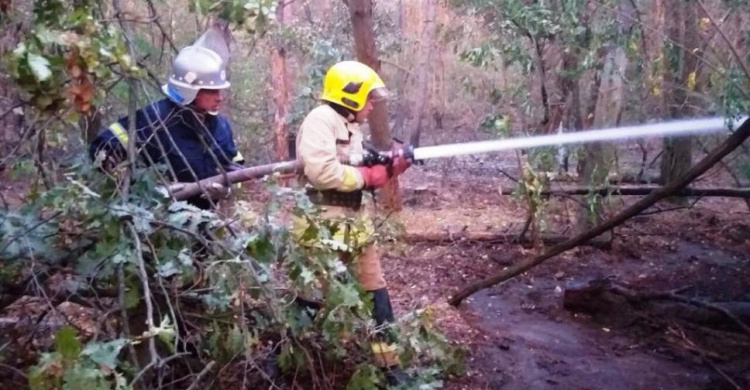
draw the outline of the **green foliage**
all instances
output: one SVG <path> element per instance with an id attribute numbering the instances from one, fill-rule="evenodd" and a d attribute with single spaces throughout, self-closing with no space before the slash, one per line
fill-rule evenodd
<path id="1" fill-rule="evenodd" d="M 112 65 L 118 64 L 121 71 L 130 74 L 140 74 L 140 70 L 128 53 L 118 28 L 102 22 L 96 17 L 99 8 L 91 1 L 64 2 L 57 0 L 38 0 L 34 7 L 34 27 L 21 43 L 17 46 L 8 59 L 8 69 L 12 78 L 28 97 L 33 106 L 43 111 L 52 112 L 65 108 L 69 99 L 82 111 L 87 111 L 95 97 L 94 82 L 110 80 L 113 76 Z"/>
<path id="2" fill-rule="evenodd" d="M 104 368 L 114 369 L 117 365 L 117 358 L 121 349 L 129 343 L 129 341 L 124 339 L 117 339 L 107 342 L 103 342 L 89 343 L 82 352 L 82 356 L 88 357 L 93 362 Z"/>
<path id="3" fill-rule="evenodd" d="M 730 9 L 738 11 L 740 11 L 744 6 L 746 11 L 747 7 L 747 3 L 746 0 L 723 0 L 723 3 Z"/>
<path id="4" fill-rule="evenodd" d="M 74 329 L 66 325 L 55 333 L 55 349 L 52 353 L 44 354 L 37 365 L 31 369 L 28 376 L 29 386 L 32 390 L 50 390 L 54 389 L 73 390 L 83 389 L 88 390 L 109 390 L 113 388 L 117 390 L 124 390 L 129 388 L 122 373 L 116 370 L 117 366 L 116 358 L 120 351 L 130 341 L 121 339 L 108 342 L 89 342 L 82 351 Z"/>
<path id="5" fill-rule="evenodd" d="M 725 72 L 725 76 L 722 81 L 723 93 L 721 93 L 719 102 L 720 106 L 720 110 L 725 116 L 736 117 L 746 115 L 750 112 L 750 96 L 747 91 L 750 84 L 750 79 L 737 67 L 733 67 Z"/>
<path id="6" fill-rule="evenodd" d="M 747 91 L 750 86 L 750 79 L 737 66 L 733 66 L 720 74 L 714 75 L 713 80 L 717 83 L 714 93 L 718 95 L 717 110 L 726 117 L 730 128 L 735 128 L 740 124 L 736 122 L 742 117 L 747 116 L 750 111 L 750 95 Z M 730 160 L 727 164 L 738 172 L 739 176 L 750 180 L 750 157 L 746 152 L 739 151 L 735 153 L 736 157 Z"/>
<path id="7" fill-rule="evenodd" d="M 234 0 L 226 1 L 204 0 L 189 1 L 190 12 L 198 12 L 202 14 L 214 13 L 223 19 L 243 27 L 250 33 L 262 33 L 268 28 L 270 21 L 275 20 L 276 1 L 272 0 Z"/>
<path id="8" fill-rule="evenodd" d="M 527 204 L 534 230 L 538 232 L 543 230 L 545 226 L 544 218 L 547 201 L 541 194 L 545 187 L 549 185 L 548 171 L 543 171 L 532 166 L 533 161 L 528 161 L 524 166 L 520 180 L 514 192 L 515 195 L 523 199 Z"/>
<path id="9" fill-rule="evenodd" d="M 317 37 L 311 41 L 311 46 L 303 52 L 310 57 L 303 80 L 296 89 L 295 95 L 288 119 L 288 123 L 294 126 L 298 126 L 310 110 L 319 103 L 318 98 L 322 89 L 322 84 L 325 73 L 329 67 L 336 63 L 345 59 L 348 53 L 344 51 L 333 41 L 325 37 Z"/>
<path id="10" fill-rule="evenodd" d="M 221 325 L 215 322 L 212 326 L 211 330 L 211 334 L 207 342 L 212 357 L 220 362 L 227 363 L 236 357 L 242 355 L 245 351 L 253 348 L 258 343 L 257 336 L 258 335 L 243 331 L 240 327 L 235 324 L 231 325 Z"/>
<path id="11" fill-rule="evenodd" d="M 664 45 L 664 57 L 666 60 L 666 66 L 673 76 L 674 77 L 679 77 L 681 71 L 683 51 L 682 47 L 671 41 L 667 41 Z"/>
<path id="12" fill-rule="evenodd" d="M 744 163 L 743 165 L 742 163 L 742 167 L 741 171 L 745 179 L 750 179 L 750 163 Z"/>
<path id="13" fill-rule="evenodd" d="M 378 384 L 384 379 L 382 373 L 375 367 L 369 364 L 362 364 L 357 369 L 347 385 L 347 390 L 379 390 Z"/>
<path id="14" fill-rule="evenodd" d="M 494 60 L 497 56 L 496 50 L 487 43 L 485 43 L 480 46 L 473 48 L 464 52 L 460 54 L 460 59 L 474 66 L 483 68 L 487 68 Z"/>
<path id="15" fill-rule="evenodd" d="M 544 66 L 548 75 L 553 74 L 577 82 L 581 75 L 590 70 L 599 68 L 603 64 L 598 51 L 606 45 L 629 45 L 634 34 L 622 34 L 614 18 L 615 4 L 609 4 L 598 12 L 592 12 L 584 0 L 560 0 L 540 2 L 531 2 L 519 0 L 464 0 L 453 2 L 458 6 L 484 14 L 485 27 L 492 35 L 479 45 L 463 52 L 460 56 L 461 60 L 479 68 L 498 67 L 500 61 L 506 72 L 519 73 L 525 77 L 514 80 L 508 88 L 512 93 L 505 91 L 503 103 L 523 109 L 522 115 L 536 117 L 541 111 L 539 102 L 533 102 L 528 92 L 529 78 L 537 78 L 539 67 Z M 545 53 L 551 47 L 555 47 L 570 57 L 565 69 L 553 63 L 544 63 Z M 489 98 L 495 106 L 501 101 L 491 89 Z M 553 76 L 548 76 L 547 83 L 548 93 L 552 93 Z"/>
<path id="16" fill-rule="evenodd" d="M 480 125 L 484 131 L 497 137 L 506 137 L 510 135 L 509 122 L 509 118 L 501 114 L 487 114 Z"/>
<path id="17" fill-rule="evenodd" d="M 76 332 L 71 326 L 65 326 L 56 333 L 55 342 L 55 351 L 59 353 L 65 361 L 70 361 L 75 360 L 80 353 L 81 349 L 80 344 L 76 338 Z"/>
<path id="18" fill-rule="evenodd" d="M 538 38 L 548 38 L 560 32 L 561 26 L 558 20 L 556 20 L 557 15 L 546 2 L 538 2 L 527 4 L 525 2 L 514 0 L 501 0 L 497 6 L 501 11 L 506 20 L 501 23 L 502 28 L 509 29 L 515 27 L 523 34 L 532 36 Z"/>
<path id="19" fill-rule="evenodd" d="M 10 177 L 15 180 L 18 180 L 19 178 L 31 176 L 34 172 L 35 168 L 34 166 L 34 162 L 29 159 L 21 159 L 19 158 L 13 162 L 10 171 Z"/>
<path id="20" fill-rule="evenodd" d="M 56 222 L 40 218 L 34 213 L 30 211 L 14 211 L 5 209 L 0 211 L 0 258 L 4 261 L 13 261 L 25 258 L 37 258 L 43 261 L 53 263 L 59 261 L 59 255 L 48 238 L 57 230 Z"/>
<path id="21" fill-rule="evenodd" d="M 433 322 L 434 308 L 430 306 L 424 309 L 415 311 L 399 321 L 399 333 L 406 336 L 406 341 L 401 354 L 402 361 L 413 362 L 420 360 L 432 363 L 429 370 L 418 372 L 424 382 L 433 382 L 442 376 L 458 376 L 464 374 L 463 357 L 466 351 L 450 344 L 448 340 L 439 332 L 435 328 Z"/>
<path id="22" fill-rule="evenodd" d="M 180 202 L 167 204 L 158 191 L 140 183 L 153 180 L 150 174 L 138 171 L 127 202 L 113 190 L 109 180 L 94 181 L 97 173 L 82 171 L 68 174 L 68 180 L 37 196 L 27 209 L 28 219 L 21 228 L 5 222 L 30 238 L 41 231 L 71 245 L 75 236 L 82 255 L 68 258 L 69 266 L 89 283 L 77 283 L 74 288 L 81 293 L 92 286 L 117 286 L 117 269 L 124 270 L 125 306 L 130 311 L 143 310 L 139 303 L 143 298 L 142 277 L 138 272 L 138 261 L 144 261 L 149 271 L 147 279 L 153 292 L 162 286 L 170 291 L 194 285 L 197 274 L 204 276 L 199 289 L 183 291 L 184 298 L 201 301 L 201 312 L 210 313 L 204 326 L 208 331 L 197 337 L 207 358 L 227 363 L 242 355 L 258 356 L 270 353 L 261 341 L 270 337 L 280 338 L 278 361 L 287 372 L 306 371 L 309 366 L 310 350 L 320 349 L 331 364 L 344 361 L 360 364 L 360 372 L 352 378 L 353 386 L 360 386 L 374 369 L 369 363 L 368 342 L 375 329 L 371 317 L 372 303 L 336 253 L 347 248 L 356 252 L 371 241 L 358 233 L 370 228 L 365 219 L 324 219 L 301 191 L 270 187 L 275 194 L 261 215 L 252 218 L 253 225 L 227 235 L 226 221 L 215 214 Z M 131 342 L 145 343 L 153 337 L 174 352 L 181 352 L 175 320 L 169 310 L 163 307 L 155 321 L 158 325 L 131 340 L 114 337 L 92 340 L 82 347 L 72 328 L 63 328 L 56 334 L 55 351 L 46 355 L 30 373 L 29 380 L 33 388 L 78 388 L 82 382 L 91 388 L 107 388 L 132 379 L 120 351 Z M 418 373 L 429 372 L 436 374 L 454 365 L 454 351 L 423 317 L 393 328 L 405 342 L 403 357 Z M 276 218 L 282 206 L 291 202 L 296 217 L 308 221 L 309 225 L 304 231 L 304 245 Z M 309 296 L 322 301 L 324 309 L 316 313 L 292 303 L 290 296 Z M 351 225 L 353 234 L 346 247 L 336 244 L 334 238 L 345 225 Z M 55 216 L 52 221 L 42 225 L 30 217 L 42 213 Z M 132 225 L 137 233 L 137 241 L 123 226 Z M 16 254 L 24 259 L 31 254 L 21 251 Z M 205 247 L 203 254 L 196 252 L 196 245 Z M 202 237 L 214 237 L 206 242 Z"/>

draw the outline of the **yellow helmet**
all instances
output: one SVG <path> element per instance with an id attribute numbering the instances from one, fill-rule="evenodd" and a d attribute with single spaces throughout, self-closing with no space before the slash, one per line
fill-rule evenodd
<path id="1" fill-rule="evenodd" d="M 343 61 L 332 66 L 327 72 L 324 78 L 323 87 L 322 100 L 338 104 L 357 112 L 362 110 L 366 103 L 368 98 L 373 99 L 382 99 L 387 97 L 387 91 L 384 83 L 377 73 L 370 67 L 362 63 L 355 61 Z"/>

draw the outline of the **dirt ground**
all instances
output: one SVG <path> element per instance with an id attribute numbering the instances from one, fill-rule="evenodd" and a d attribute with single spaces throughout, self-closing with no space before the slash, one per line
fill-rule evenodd
<path id="1" fill-rule="evenodd" d="M 439 325 L 455 343 L 468 347 L 467 376 L 447 381 L 446 389 L 725 389 L 750 388 L 750 337 L 736 330 L 710 328 L 644 311 L 630 321 L 610 321 L 564 310 L 562 302 L 565 289 L 598 278 L 608 278 L 638 291 L 665 291 L 681 288 L 685 297 L 714 301 L 750 301 L 750 228 L 747 207 L 741 199 L 704 198 L 692 207 L 637 217 L 615 230 L 611 249 L 604 251 L 588 247 L 574 249 L 516 278 L 473 295 L 456 310 L 445 302 L 459 288 L 539 252 L 516 245 L 479 243 L 461 239 L 441 245 L 416 243 L 401 253 L 394 251 L 383 261 L 388 282 L 398 314 L 427 305 L 437 307 Z M 522 201 L 506 195 L 514 183 L 488 168 L 473 169 L 460 164 L 416 167 L 402 180 L 407 206 L 400 216 L 408 234 L 431 232 L 453 237 L 520 229 L 526 217 Z M 563 233 L 575 213 L 576 203 L 551 199 L 547 231 Z M 695 186 L 712 186 L 727 182 L 721 171 L 715 169 Z M 610 207 L 616 211 L 639 197 L 617 198 Z M 673 204 L 659 204 L 659 210 L 674 208 Z M 446 166 L 453 171 L 448 177 L 443 172 Z"/>

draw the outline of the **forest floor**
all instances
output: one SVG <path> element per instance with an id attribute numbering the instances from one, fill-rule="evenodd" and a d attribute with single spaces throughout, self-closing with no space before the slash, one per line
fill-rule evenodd
<path id="1" fill-rule="evenodd" d="M 446 389 L 723 389 L 750 388 L 750 335 L 726 328 L 733 322 L 728 318 L 717 326 L 708 327 L 647 310 L 638 311 L 634 317 L 624 319 L 615 307 L 610 315 L 589 315 L 565 310 L 562 299 L 566 289 L 599 278 L 607 278 L 636 291 L 662 292 L 681 288 L 685 297 L 717 302 L 750 300 L 750 227 L 747 205 L 740 199 L 702 198 L 693 207 L 635 217 L 615 230 L 611 250 L 578 247 L 500 285 L 477 293 L 456 309 L 445 301 L 462 287 L 542 251 L 500 242 L 474 242 L 467 237 L 495 232 L 519 231 L 527 216 L 522 200 L 506 195 L 515 184 L 497 171 L 502 168 L 513 175 L 513 167 L 500 162 L 496 167 L 472 168 L 462 164 L 413 168 L 402 181 L 406 207 L 399 217 L 406 229 L 406 235 L 431 233 L 454 237 L 442 243 L 416 243 L 390 251 L 383 264 L 398 315 L 428 305 L 434 306 L 438 324 L 452 341 L 468 348 L 466 376 L 447 381 Z M 546 232 L 562 234 L 575 217 L 576 202 L 550 199 Z M 726 186 L 727 180 L 716 167 L 694 186 L 699 187 Z M 610 207 L 617 211 L 640 197 L 614 197 Z M 659 204 L 660 210 L 675 208 L 673 204 Z"/>

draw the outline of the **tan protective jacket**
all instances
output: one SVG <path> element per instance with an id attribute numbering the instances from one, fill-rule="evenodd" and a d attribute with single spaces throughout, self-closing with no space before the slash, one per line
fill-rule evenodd
<path id="1" fill-rule="evenodd" d="M 324 104 L 317 107 L 308 114 L 301 126 L 296 139 L 297 159 L 304 165 L 304 174 L 308 182 L 317 189 L 322 190 L 334 189 L 340 191 L 349 192 L 361 189 L 364 185 L 363 177 L 356 168 L 343 163 L 352 153 L 361 154 L 363 150 L 363 135 L 357 123 L 350 122 L 329 106 Z"/>

